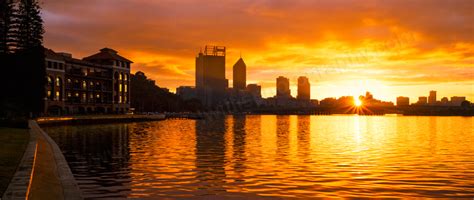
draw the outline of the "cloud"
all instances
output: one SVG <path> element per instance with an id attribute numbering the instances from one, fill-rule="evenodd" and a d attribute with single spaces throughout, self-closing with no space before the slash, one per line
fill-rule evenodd
<path id="1" fill-rule="evenodd" d="M 43 15 L 46 30 L 45 39 L 46 46 L 55 50 L 72 52 L 76 57 L 84 57 L 106 46 L 116 49 L 123 55 L 135 61 L 134 70 L 142 70 L 150 77 L 157 78 L 156 82 L 162 86 L 174 88 L 180 85 L 194 85 L 194 58 L 200 47 L 209 44 L 224 45 L 228 47 L 227 58 L 227 78 L 231 79 L 231 67 L 242 52 L 248 67 L 248 76 L 250 80 L 266 83 L 264 87 L 270 84 L 279 74 L 294 78 L 300 75 L 306 75 L 321 83 L 349 79 L 376 78 L 391 86 L 411 84 L 415 87 L 420 84 L 445 83 L 455 81 L 465 82 L 465 88 L 473 75 L 474 35 L 474 3 L 470 0 L 422 0 L 418 1 L 402 0 L 366 0 L 323 0 L 317 1 L 295 0 L 231 0 L 227 1 L 207 0 L 162 0 L 158 1 L 140 0 L 43 0 Z"/>

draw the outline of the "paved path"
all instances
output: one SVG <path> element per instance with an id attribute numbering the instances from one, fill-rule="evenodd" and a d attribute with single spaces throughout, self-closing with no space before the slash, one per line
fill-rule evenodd
<path id="1" fill-rule="evenodd" d="M 81 192 L 63 155 L 57 144 L 37 125 L 36 121 L 29 120 L 30 132 L 30 141 L 28 145 L 19 167 L 5 193 L 2 200 L 13 199 L 59 199 L 70 199 L 74 200 L 79 199 L 83 199 Z"/>

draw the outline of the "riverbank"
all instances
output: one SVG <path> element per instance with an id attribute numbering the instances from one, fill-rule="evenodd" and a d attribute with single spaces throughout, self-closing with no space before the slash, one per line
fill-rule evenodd
<path id="1" fill-rule="evenodd" d="M 83 199 L 82 194 L 62 153 L 57 145 L 39 126 L 35 120 L 29 120 L 29 141 L 25 151 L 13 177 L 9 183 L 7 188 L 2 197 L 2 200 L 9 199 Z"/>
<path id="2" fill-rule="evenodd" d="M 95 115 L 73 116 L 51 117 L 41 117 L 36 120 L 38 124 L 42 126 L 63 125 L 92 124 L 115 123 L 141 122 L 142 121 L 157 121 L 166 119 L 166 116 L 164 114 L 144 115 L 130 115 L 126 114 L 124 115 Z"/>

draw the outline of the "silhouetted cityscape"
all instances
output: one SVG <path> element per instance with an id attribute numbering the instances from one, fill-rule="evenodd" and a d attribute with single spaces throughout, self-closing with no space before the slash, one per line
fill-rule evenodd
<path id="1" fill-rule="evenodd" d="M 397 113 L 401 112 L 407 114 L 426 114 L 426 108 L 432 114 L 447 114 L 454 111 L 453 107 L 460 107 L 467 108 L 471 106 L 470 102 L 466 100 L 466 97 L 454 96 L 449 100 L 448 97 L 444 97 L 438 102 L 435 91 L 430 91 L 428 97 L 422 96 L 415 102 L 410 104 L 409 97 L 400 96 L 396 98 L 396 105 L 392 102 L 388 102 L 376 99 L 370 92 L 355 99 L 351 96 L 345 96 L 338 98 L 329 97 L 321 100 L 311 99 L 311 85 L 308 77 L 302 76 L 298 77 L 297 84 L 297 94 L 296 98 L 291 95 L 290 83 L 290 79 L 284 76 L 280 76 L 276 78 L 276 95 L 268 98 L 262 98 L 261 91 L 261 86 L 257 84 L 250 84 L 246 85 L 246 64 L 241 56 L 233 66 L 233 87 L 229 88 L 229 81 L 225 75 L 226 47 L 222 46 L 213 46 L 207 45 L 196 57 L 195 73 L 196 86 L 181 86 L 176 89 L 176 94 L 185 100 L 197 99 L 202 103 L 205 109 L 214 110 L 222 110 L 232 112 L 278 112 L 282 111 L 286 112 L 347 113 L 370 114 Z M 355 105 L 356 100 L 361 105 Z M 351 107 L 362 107 L 355 109 L 351 109 Z"/>
<path id="2" fill-rule="evenodd" d="M 229 81 L 226 77 L 226 47 L 206 45 L 198 54 L 195 59 L 195 86 L 181 86 L 176 89 L 176 95 L 165 88 L 157 87 L 154 80 L 149 80 L 144 73 L 139 71 L 135 75 L 130 74 L 132 61 L 119 55 L 115 50 L 108 48 L 101 49 L 99 53 L 80 59 L 73 58 L 70 53 L 58 53 L 45 48 L 45 65 L 47 81 L 45 86 L 46 92 L 44 103 L 43 115 L 61 115 L 142 112 L 169 111 L 174 112 L 220 111 L 228 113 L 261 113 L 286 114 L 290 113 L 305 114 L 382 114 L 393 113 L 409 115 L 473 115 L 472 104 L 463 96 L 457 96 L 437 98 L 437 91 L 429 91 L 428 96 L 421 96 L 415 101 L 410 101 L 410 97 L 400 96 L 396 98 L 396 104 L 376 99 L 372 93 L 366 92 L 365 96 L 353 97 L 354 96 L 330 97 L 319 100 L 311 98 L 311 84 L 308 77 L 300 76 L 297 80 L 297 95 L 293 98 L 290 88 L 291 84 L 290 79 L 284 76 L 275 77 L 275 93 L 274 97 L 262 98 L 262 86 L 254 83 L 247 84 L 247 65 L 241 56 L 233 66 L 232 87 L 229 87 Z"/>

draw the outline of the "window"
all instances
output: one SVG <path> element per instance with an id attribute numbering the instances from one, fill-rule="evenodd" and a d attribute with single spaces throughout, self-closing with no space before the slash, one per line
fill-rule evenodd
<path id="1" fill-rule="evenodd" d="M 124 92 L 128 92 L 127 91 L 128 87 L 127 89 L 127 84 L 125 84 L 124 87 Z"/>
<path id="2" fill-rule="evenodd" d="M 123 76 L 120 72 L 119 76 L 119 80 L 122 80 Z"/>
<path id="3" fill-rule="evenodd" d="M 49 75 L 47 78 L 48 85 L 52 85 L 52 79 Z"/>
<path id="4" fill-rule="evenodd" d="M 47 62 L 48 68 L 52 68 L 52 62 L 50 61 Z"/>
<path id="5" fill-rule="evenodd" d="M 126 82 L 128 79 L 128 74 L 125 74 L 124 79 Z"/>
<path id="6" fill-rule="evenodd" d="M 94 85 L 94 84 L 91 80 L 90 85 L 91 89 Z"/>
<path id="7" fill-rule="evenodd" d="M 67 79 L 67 83 L 70 84 L 71 84 L 72 80 L 71 82 L 71 79 Z"/>
<path id="8" fill-rule="evenodd" d="M 122 103 L 122 96 L 120 94 L 119 99 L 119 103 Z"/>
<path id="9" fill-rule="evenodd" d="M 79 93 L 77 91 L 75 94 L 75 97 L 79 97 Z"/>
<path id="10" fill-rule="evenodd" d="M 59 87 L 61 86 L 61 81 L 60 77 L 57 77 L 56 80 L 56 86 Z"/>
<path id="11" fill-rule="evenodd" d="M 82 84 L 83 89 L 86 89 L 87 88 L 87 84 L 86 81 L 83 81 Z"/>
<path id="12" fill-rule="evenodd" d="M 49 90 L 47 92 L 47 98 L 50 99 L 52 98 L 52 92 L 53 91 Z"/>
<path id="13" fill-rule="evenodd" d="M 119 84 L 119 92 L 122 92 L 122 84 Z"/>
<path id="14" fill-rule="evenodd" d="M 96 94 L 96 98 L 100 99 L 98 98 L 100 98 L 100 94 Z"/>
<path id="15" fill-rule="evenodd" d="M 57 100 L 61 100 L 60 97 L 60 92 L 58 91 L 56 91 L 56 94 L 55 99 Z"/>
<path id="16" fill-rule="evenodd" d="M 69 93 L 68 91 L 67 96 L 69 98 L 72 96 L 70 91 Z"/>
<path id="17" fill-rule="evenodd" d="M 124 96 L 124 103 L 127 103 L 127 96 Z"/>
<path id="18" fill-rule="evenodd" d="M 82 96 L 82 101 L 85 102 L 86 102 L 86 93 L 83 93 Z"/>

